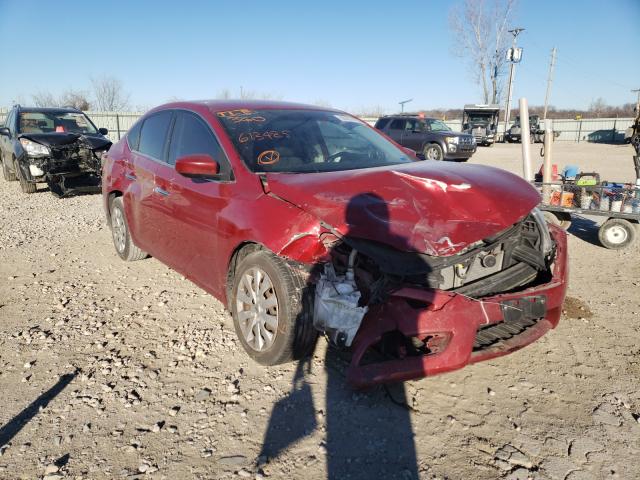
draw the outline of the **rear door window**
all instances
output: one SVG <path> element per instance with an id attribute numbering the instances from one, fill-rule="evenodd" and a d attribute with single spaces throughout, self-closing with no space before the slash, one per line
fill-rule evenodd
<path id="1" fill-rule="evenodd" d="M 394 119 L 391 123 L 389 128 L 393 130 L 403 130 L 405 126 L 406 121 L 403 119 Z"/>
<path id="2" fill-rule="evenodd" d="M 161 161 L 165 161 L 164 154 L 167 136 L 173 115 L 173 111 L 163 111 L 152 115 L 145 119 L 141 129 L 138 149 L 140 153 Z"/>

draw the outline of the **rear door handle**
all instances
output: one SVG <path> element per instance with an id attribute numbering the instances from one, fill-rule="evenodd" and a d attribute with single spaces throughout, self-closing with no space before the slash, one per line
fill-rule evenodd
<path id="1" fill-rule="evenodd" d="M 158 186 L 155 186 L 153 190 L 154 192 L 166 197 L 167 196 L 169 195 L 169 192 Z"/>

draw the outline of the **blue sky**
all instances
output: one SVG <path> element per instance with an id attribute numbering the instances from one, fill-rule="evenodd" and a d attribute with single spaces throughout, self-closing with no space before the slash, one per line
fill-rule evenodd
<path id="1" fill-rule="evenodd" d="M 0 39 L 2 63 L 0 78 L 0 106 L 8 106 L 15 100 L 29 103 L 34 92 L 49 91 L 58 94 L 69 88 L 90 90 L 90 76 L 111 75 L 121 79 L 135 106 L 153 106 L 175 98 L 212 98 L 226 87 L 236 97 L 241 89 L 278 95 L 286 100 L 308 102 L 323 101 L 351 112 L 379 104 L 390 113 L 398 109 L 397 101 L 414 98 L 408 109 L 454 107 L 481 101 L 481 90 L 472 80 L 462 60 L 451 54 L 452 36 L 449 30 L 448 14 L 455 1 L 252 1 L 64 1 L 0 0 Z M 524 48 L 523 60 L 517 69 L 514 97 L 527 96 L 531 105 L 543 104 L 551 47 L 558 47 L 558 59 L 551 103 L 558 107 L 586 107 L 598 96 L 613 105 L 635 101 L 630 89 L 640 87 L 640 63 L 637 59 L 640 42 L 640 0 L 579 1 L 519 0 L 514 23 L 526 28 L 517 42 Z"/>

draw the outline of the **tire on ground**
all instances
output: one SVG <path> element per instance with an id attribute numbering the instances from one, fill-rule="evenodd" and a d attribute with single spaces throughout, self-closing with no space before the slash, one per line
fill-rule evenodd
<path id="1" fill-rule="evenodd" d="M 110 212 L 112 237 L 116 251 L 121 258 L 126 261 L 137 261 L 145 258 L 149 255 L 134 244 L 130 234 L 125 214 L 122 197 L 114 197 L 110 203 Z"/>
<path id="2" fill-rule="evenodd" d="M 308 273 L 295 269 L 283 259 L 268 251 L 259 250 L 249 254 L 239 262 L 235 270 L 230 295 L 230 307 L 236 332 L 241 344 L 249 356 L 261 365 L 277 365 L 309 356 L 313 352 L 318 334 L 313 325 L 313 312 L 314 290 L 307 282 Z M 262 310 L 272 316 L 276 312 L 277 322 L 275 326 L 262 323 L 263 329 L 258 326 L 253 312 L 261 302 L 269 300 L 274 294 L 277 302 L 276 309 Z M 265 338 L 272 333 L 271 344 L 261 349 L 256 348 L 248 342 L 256 340 L 256 327 L 259 335 Z M 256 271 L 260 271 L 268 277 L 261 277 L 259 285 L 255 288 Z M 256 295 L 248 299 L 245 293 L 248 285 Z M 259 291 L 268 285 L 269 279 L 272 287 L 263 292 Z"/>
<path id="3" fill-rule="evenodd" d="M 437 160 L 435 161 L 443 160 L 444 156 L 442 148 L 436 143 L 432 143 L 424 146 L 423 153 L 425 160 Z"/>
<path id="4" fill-rule="evenodd" d="M 610 218 L 601 225 L 598 232 L 598 237 L 601 244 L 608 249 L 620 249 L 625 248 L 632 244 L 635 241 L 637 225 L 634 224 L 625 219 L 617 218 Z"/>
<path id="5" fill-rule="evenodd" d="M 22 171 L 16 161 L 14 164 L 16 174 L 19 181 L 20 186 L 23 193 L 30 194 L 37 192 L 37 184 L 33 183 L 27 181 Z"/>

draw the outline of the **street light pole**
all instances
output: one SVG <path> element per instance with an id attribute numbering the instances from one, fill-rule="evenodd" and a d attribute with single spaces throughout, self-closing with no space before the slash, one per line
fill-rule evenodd
<path id="1" fill-rule="evenodd" d="M 406 100 L 398 102 L 401 106 L 401 113 L 405 112 L 404 111 L 404 104 L 408 103 L 412 101 L 413 101 L 413 99 L 410 99 Z"/>
<path id="2" fill-rule="evenodd" d="M 513 58 L 516 51 L 516 41 L 517 37 L 525 28 L 516 28 L 514 29 L 507 31 L 513 35 L 513 39 L 512 48 L 508 52 L 509 57 L 508 58 L 511 64 L 510 67 L 510 71 L 508 87 L 508 91 L 505 110 L 504 135 L 506 134 L 509 120 L 510 116 L 510 109 L 512 93 L 512 89 L 515 71 L 515 64 L 519 62 L 519 58 Z"/>

